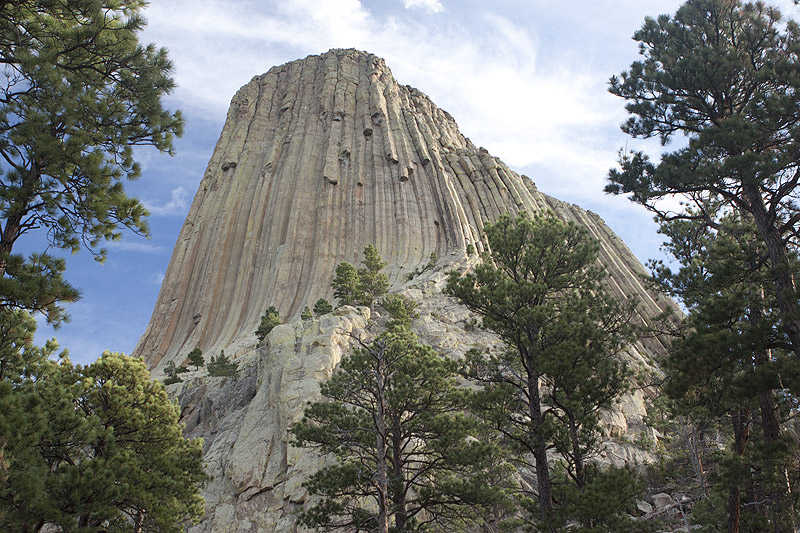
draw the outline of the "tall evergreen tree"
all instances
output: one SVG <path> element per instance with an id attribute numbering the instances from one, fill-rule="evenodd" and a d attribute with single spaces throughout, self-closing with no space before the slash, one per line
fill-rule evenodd
<path id="1" fill-rule="evenodd" d="M 326 399 L 309 405 L 302 420 L 292 429 L 296 445 L 316 448 L 335 457 L 335 462 L 314 474 L 306 484 L 309 492 L 320 499 L 300 515 L 304 525 L 325 530 L 392 531 L 420 531 L 435 524 L 437 528 L 458 527 L 481 523 L 489 514 L 486 510 L 503 501 L 502 489 L 486 484 L 499 466 L 492 445 L 481 439 L 477 422 L 463 414 L 465 391 L 455 387 L 456 363 L 434 352 L 432 348 L 417 341 L 409 330 L 398 325 L 394 333 L 384 333 L 372 342 L 365 343 L 344 358 L 332 377 L 322 385 L 321 392 Z"/>
<path id="2" fill-rule="evenodd" d="M 150 145 L 163 152 L 172 151 L 172 138 L 182 132 L 182 118 L 164 109 L 160 100 L 173 89 L 172 66 L 164 49 L 139 44 L 137 36 L 144 26 L 141 0 L 78 0 L 67 2 L 44 0 L 23 0 L 3 3 L 0 18 L 0 60 L 4 67 L 4 82 L 0 88 L 0 307 L 41 312 L 56 324 L 66 317 L 59 303 L 74 301 L 79 294 L 62 279 L 64 263 L 43 252 L 26 259 L 12 251 L 20 238 L 42 227 L 51 246 L 76 252 L 84 245 L 103 259 L 106 251 L 98 247 L 105 240 L 119 238 L 122 227 L 146 235 L 145 209 L 139 201 L 128 197 L 123 190 L 123 178 L 135 179 L 141 171 L 133 156 L 133 146 Z"/>
<path id="3" fill-rule="evenodd" d="M 634 34 L 644 59 L 632 63 L 629 70 L 611 78 L 609 92 L 627 99 L 626 108 L 632 116 L 622 126 L 623 131 L 634 137 L 658 137 L 666 145 L 675 134 L 682 134 L 689 143 L 663 155 L 656 165 L 641 151 L 621 153 L 620 168 L 611 170 L 606 191 L 617 194 L 630 193 L 632 200 L 649 208 L 662 220 L 683 219 L 697 221 L 715 230 L 721 227 L 720 217 L 730 210 L 741 211 L 751 218 L 768 263 L 770 282 L 764 288 L 771 293 L 795 357 L 800 359 L 800 306 L 792 266 L 800 232 L 800 220 L 795 189 L 800 181 L 800 29 L 793 20 L 784 22 L 778 9 L 760 2 L 744 4 L 738 0 L 688 0 L 675 14 L 646 19 L 642 28 Z M 677 194 L 688 208 L 674 210 L 674 204 L 659 201 Z M 723 203 L 726 208 L 710 212 L 705 208 Z"/>
<path id="4" fill-rule="evenodd" d="M 729 420 L 728 433 L 732 436 L 726 457 L 714 466 L 715 483 L 707 506 L 719 508 L 716 516 L 726 517 L 728 531 L 792 531 L 795 500 L 789 489 L 794 481 L 793 448 L 781 424 L 795 402 L 799 376 L 797 366 L 786 347 L 790 345 L 780 325 L 780 314 L 765 287 L 770 284 L 769 268 L 765 267 L 763 245 L 751 220 L 736 214 L 721 217 L 722 227 L 713 231 L 700 222 L 680 220 L 662 224 L 662 232 L 670 238 L 665 248 L 679 261 L 680 268 L 675 272 L 662 265 L 656 265 L 656 279 L 673 295 L 682 299 L 690 314 L 684 325 L 684 333 L 672 346 L 666 366 L 669 378 L 667 389 L 682 411 L 698 421 L 707 418 Z M 707 512 L 703 520 L 719 520 Z"/>
<path id="5" fill-rule="evenodd" d="M 587 460 L 597 451 L 598 413 L 612 405 L 614 400 L 626 387 L 627 369 L 618 354 L 629 334 L 628 323 L 632 307 L 616 301 L 605 292 L 603 282 L 606 275 L 596 261 L 597 243 L 572 222 L 565 223 L 551 214 L 529 216 L 522 212 L 515 217 L 502 215 L 495 224 L 487 224 L 485 232 L 490 251 L 472 273 L 450 273 L 446 290 L 483 317 L 483 327 L 498 334 L 509 348 L 500 355 L 488 355 L 472 350 L 467 360 L 470 377 L 483 384 L 476 403 L 486 419 L 491 421 L 513 445 L 519 462 L 524 463 L 532 455 L 537 479 L 538 517 L 542 524 L 552 523 L 553 509 L 549 448 L 555 446 L 568 473 L 579 490 L 587 485 Z"/>
<path id="6" fill-rule="evenodd" d="M 168 399 L 161 384 L 150 380 L 149 373 L 141 360 L 107 352 L 98 361 L 86 367 L 74 366 L 65 359 L 56 364 L 29 344 L 28 355 L 35 356 L 26 367 L 31 379 L 17 380 L 6 379 L 0 382 L 0 442 L 6 456 L 4 482 L 0 487 L 0 529 L 11 531 L 39 531 L 45 525 L 67 531 L 125 530 L 150 531 L 181 531 L 186 520 L 196 520 L 204 511 L 198 487 L 208 478 L 203 470 L 201 440 L 184 440 L 177 406 Z"/>

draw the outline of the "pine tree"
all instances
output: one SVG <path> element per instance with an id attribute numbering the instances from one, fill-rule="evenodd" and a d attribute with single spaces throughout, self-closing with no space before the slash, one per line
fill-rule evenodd
<path id="1" fill-rule="evenodd" d="M 334 295 L 338 300 L 338 305 L 359 305 L 363 299 L 363 294 L 360 285 L 360 280 L 358 271 L 353 265 L 348 262 L 342 262 L 337 265 L 334 278 L 331 283 L 334 290 Z"/>
<path id="2" fill-rule="evenodd" d="M 305 306 L 301 314 L 301 319 L 303 320 L 307 320 L 312 318 L 312 314 L 311 309 L 307 306 Z"/>
<path id="3" fill-rule="evenodd" d="M 208 478 L 203 470 L 201 440 L 184 440 L 177 405 L 170 401 L 160 383 L 152 381 L 142 360 L 107 352 L 94 363 L 86 367 L 74 366 L 65 358 L 58 363 L 41 358 L 26 365 L 32 379 L 0 382 L 0 446 L 6 458 L 5 481 L 0 487 L 0 529 L 7 531 L 38 531 L 44 527 L 67 531 L 112 530 L 181 531 L 187 520 L 196 521 L 203 513 L 203 503 L 198 487 Z"/>
<path id="4" fill-rule="evenodd" d="M 717 480 L 709 490 L 703 486 L 706 510 L 698 521 L 727 521 L 728 531 L 793 531 L 795 497 L 788 490 L 795 482 L 792 445 L 783 425 L 800 388 L 793 358 L 785 348 L 789 343 L 780 324 L 780 314 L 775 312 L 776 304 L 764 287 L 770 283 L 769 272 L 762 259 L 766 254 L 752 221 L 735 213 L 721 217 L 722 227 L 713 231 L 700 222 L 679 220 L 662 224 L 661 232 L 670 238 L 665 247 L 681 266 L 675 271 L 656 263 L 656 279 L 674 296 L 681 298 L 689 312 L 682 335 L 673 344 L 665 366 L 669 377 L 666 389 L 675 400 L 681 413 L 689 415 L 697 425 L 716 420 L 724 421 L 731 439 L 725 458 L 705 465 Z"/>
<path id="5" fill-rule="evenodd" d="M 199 347 L 195 347 L 194 349 L 189 352 L 188 357 L 189 364 L 193 366 L 197 369 L 201 368 L 205 365 L 205 361 L 203 356 L 202 351 Z"/>
<path id="6" fill-rule="evenodd" d="M 383 260 L 374 245 L 371 244 L 364 248 L 362 263 L 364 266 L 358 270 L 359 285 L 358 285 L 361 296 L 361 304 L 369 306 L 371 311 L 374 311 L 374 305 L 377 299 L 385 295 L 388 291 L 388 277 L 380 271 L 388 264 Z"/>
<path id="7" fill-rule="evenodd" d="M 682 134 L 689 141 L 682 148 L 664 154 L 656 165 L 642 151 L 621 154 L 619 169 L 611 169 L 606 192 L 631 194 L 631 199 L 653 211 L 660 220 L 696 220 L 715 230 L 720 226 L 720 217 L 733 209 L 750 216 L 770 267 L 770 282 L 763 288 L 771 293 L 795 357 L 800 361 L 800 301 L 792 272 L 800 226 L 795 190 L 800 181 L 800 63 L 796 51 L 800 44 L 800 28 L 793 20 L 784 23 L 779 10 L 759 2 L 743 4 L 738 0 L 689 0 L 673 15 L 646 19 L 642 28 L 634 34 L 644 59 L 632 63 L 629 70 L 611 78 L 609 91 L 625 99 L 631 116 L 621 128 L 632 137 L 659 137 L 665 146 L 675 134 Z M 659 201 L 677 195 L 686 208 L 673 210 L 674 202 Z M 706 206 L 725 205 L 725 209 L 706 210 Z"/>
<path id="8" fill-rule="evenodd" d="M 134 160 L 133 146 L 149 145 L 164 153 L 173 151 L 173 136 L 182 133 L 181 115 L 164 110 L 161 99 L 175 87 L 166 50 L 138 43 L 138 34 L 146 24 L 140 12 L 144 4 L 138 0 L 47 2 L 23 1 L 3 2 L 0 20 L 0 61 L 4 66 L 4 82 L 0 88 L 0 158 L 4 164 L 0 192 L 0 307 L 41 312 L 55 325 L 66 317 L 60 303 L 75 301 L 80 294 L 63 280 L 64 262 L 42 252 L 26 258 L 13 252 L 20 238 L 41 227 L 50 247 L 76 252 L 85 245 L 101 260 L 106 257 L 101 242 L 119 238 L 123 227 L 147 235 L 146 210 L 137 199 L 128 197 L 123 190 L 123 178 L 134 179 L 140 174 L 140 165 Z"/>
<path id="9" fill-rule="evenodd" d="M 503 353 L 494 355 L 472 350 L 466 359 L 468 376 L 484 386 L 476 395 L 475 408 L 513 443 L 518 453 L 516 460 L 524 465 L 532 455 L 537 478 L 538 519 L 544 524 L 553 524 L 553 501 L 548 449 L 553 446 L 560 454 L 559 461 L 579 491 L 587 487 L 587 461 L 598 449 L 599 413 L 612 406 L 615 399 L 626 387 L 628 372 L 618 353 L 630 336 L 629 322 L 633 306 L 616 301 L 605 292 L 603 281 L 607 275 L 596 262 L 597 243 L 572 222 L 565 223 L 551 214 L 529 216 L 522 212 L 515 217 L 503 214 L 495 224 L 486 224 L 485 232 L 491 253 L 485 254 L 473 273 L 451 272 L 446 290 L 483 317 L 483 327 L 498 334 L 508 347 Z"/>
<path id="10" fill-rule="evenodd" d="M 399 328 L 393 333 L 384 333 L 372 342 L 365 343 L 344 358 L 334 374 L 320 389 L 326 400 L 312 403 L 306 408 L 303 419 L 292 429 L 295 445 L 314 448 L 333 455 L 335 462 L 314 474 L 304 486 L 319 500 L 301 513 L 301 524 L 326 530 L 399 531 L 417 531 L 433 523 L 439 528 L 480 524 L 489 514 L 487 510 L 503 501 L 503 489 L 486 484 L 488 479 L 497 478 L 496 452 L 489 442 L 479 439 L 481 431 L 476 421 L 462 413 L 466 392 L 455 387 L 456 363 L 436 353 L 429 346 L 419 343 L 407 329 Z"/>
<path id="11" fill-rule="evenodd" d="M 182 382 L 183 381 L 178 375 L 180 369 L 176 367 L 174 361 L 170 361 L 165 365 L 164 372 L 166 377 L 163 381 L 163 385 L 169 385 Z"/>
<path id="12" fill-rule="evenodd" d="M 237 367 L 236 363 L 232 362 L 222 349 L 218 357 L 212 356 L 210 361 L 207 366 L 207 369 L 210 376 L 219 377 L 231 377 L 237 375 Z"/>
<path id="13" fill-rule="evenodd" d="M 274 306 L 270 306 L 261 317 L 260 323 L 255 333 L 258 339 L 260 344 L 272 330 L 276 326 L 281 324 L 280 317 L 277 310 Z"/>
<path id="14" fill-rule="evenodd" d="M 315 304 L 313 310 L 315 316 L 318 317 L 325 314 L 329 313 L 333 310 L 333 306 L 326 300 L 320 297 Z"/>

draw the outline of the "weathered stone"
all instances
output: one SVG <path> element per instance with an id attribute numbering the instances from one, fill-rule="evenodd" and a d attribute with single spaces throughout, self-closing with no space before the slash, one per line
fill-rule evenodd
<path id="1" fill-rule="evenodd" d="M 482 225 L 506 212 L 548 210 L 584 226 L 601 241 L 600 260 L 610 273 L 610 289 L 620 297 L 639 299 L 640 320 L 646 324 L 673 303 L 650 293 L 640 278 L 644 268 L 598 216 L 544 195 L 534 185 L 461 135 L 453 118 L 417 90 L 397 83 L 381 58 L 353 50 L 334 50 L 280 66 L 252 80 L 234 96 L 224 127 L 177 242 L 150 324 L 136 347 L 158 378 L 169 360 L 179 364 L 196 345 L 209 355 L 223 350 L 239 366 L 236 378 L 209 377 L 204 369 L 185 375 L 185 382 L 168 388 L 181 404 L 188 434 L 205 438 L 205 456 L 212 479 L 204 491 L 208 514 L 193 531 L 292 531 L 296 530 L 294 511 L 307 500 L 303 480 L 323 464 L 323 458 L 290 444 L 289 429 L 299 418 L 307 402 L 319 398 L 319 384 L 330 376 L 342 357 L 358 340 L 369 336 L 368 320 L 377 318 L 365 307 L 343 307 L 321 317 L 299 321 L 300 310 L 322 298 L 334 301 L 330 284 L 336 264 L 345 260 L 358 265 L 363 247 L 374 243 L 385 260 L 392 290 L 417 301 L 419 314 L 412 326 L 422 340 L 450 357 L 459 358 L 474 344 L 493 351 L 503 349 L 498 337 L 475 326 L 475 317 L 455 299 L 442 294 L 447 270 L 475 266 L 479 257 L 465 254 L 468 244 L 483 252 Z M 647 463 L 653 456 L 633 443 L 644 430 L 645 396 L 637 391 L 622 399 L 617 410 L 603 416 L 608 440 L 600 460 L 617 466 Z M 655 336 L 627 348 L 626 355 L 636 371 L 658 371 L 653 359 L 665 349 Z M 259 346 L 254 333 L 268 306 L 275 305 L 285 324 L 275 327 Z M 433 251 L 440 259 L 434 267 L 408 281 L 407 273 L 423 270 Z"/>
<path id="2" fill-rule="evenodd" d="M 663 493 L 660 493 L 653 495 L 653 505 L 657 511 L 665 508 L 675 503 L 674 499 L 669 494 Z"/>
<path id="3" fill-rule="evenodd" d="M 636 509 L 638 515 L 646 515 L 650 513 L 654 510 L 653 506 L 645 501 L 640 500 L 636 502 Z"/>

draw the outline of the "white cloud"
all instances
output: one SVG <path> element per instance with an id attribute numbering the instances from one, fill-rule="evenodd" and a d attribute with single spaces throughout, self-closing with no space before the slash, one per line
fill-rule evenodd
<path id="1" fill-rule="evenodd" d="M 144 205 L 152 215 L 161 216 L 184 216 L 188 210 L 189 200 L 189 195 L 183 187 L 178 187 L 171 191 L 171 197 L 170 201 L 160 205 L 145 201 Z"/>
<path id="2" fill-rule="evenodd" d="M 152 273 L 148 278 L 149 282 L 153 285 L 160 287 L 164 280 L 165 276 L 164 272 L 158 272 Z"/>
<path id="3" fill-rule="evenodd" d="M 409 9 L 417 8 L 433 13 L 437 13 L 441 12 L 445 10 L 444 5 L 438 0 L 404 0 L 404 8 Z"/>
<path id="4" fill-rule="evenodd" d="M 617 151 L 627 140 L 617 127 L 625 118 L 623 102 L 607 93 L 607 77 L 626 68 L 638 56 L 630 35 L 641 26 L 645 15 L 675 12 L 681 0 L 654 0 L 645 6 L 632 0 L 598 0 L 589 10 L 540 0 L 529 3 L 473 5 L 448 12 L 448 17 L 421 17 L 409 10 L 444 8 L 441 0 L 408 0 L 376 3 L 353 0 L 245 0 L 235 3 L 219 0 L 155 0 L 146 12 L 150 25 L 144 37 L 168 48 L 176 66 L 178 106 L 198 111 L 222 125 L 231 97 L 244 83 L 274 66 L 333 48 L 358 48 L 383 57 L 400 83 L 416 86 L 457 119 L 463 133 L 514 168 L 531 176 L 542 191 L 595 210 L 610 207 L 601 193 L 608 169 L 615 165 Z M 625 17 L 618 15 L 619 1 L 625 5 Z"/>
<path id="5" fill-rule="evenodd" d="M 116 250 L 152 254 L 157 254 L 165 251 L 164 247 L 145 242 L 125 241 L 112 241 L 107 244 L 107 248 L 112 248 Z"/>

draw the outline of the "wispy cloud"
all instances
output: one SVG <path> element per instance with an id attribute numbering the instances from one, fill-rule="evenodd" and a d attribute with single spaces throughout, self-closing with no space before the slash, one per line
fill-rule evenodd
<path id="1" fill-rule="evenodd" d="M 404 0 L 404 7 L 407 9 L 413 9 L 415 8 L 424 10 L 433 13 L 438 13 L 444 11 L 445 9 L 444 5 L 438 0 Z"/>
<path id="2" fill-rule="evenodd" d="M 151 274 L 148 278 L 149 282 L 153 285 L 160 287 L 164 280 L 165 276 L 164 272 L 158 271 L 160 272 L 155 272 Z"/>
<path id="3" fill-rule="evenodd" d="M 143 202 L 145 206 L 152 215 L 161 216 L 184 216 L 187 212 L 189 201 L 189 195 L 183 187 L 178 187 L 171 191 L 171 199 L 167 202 L 163 204 L 159 204 L 146 201 Z"/>
<path id="4" fill-rule="evenodd" d="M 140 253 L 155 254 L 161 253 L 165 251 L 164 247 L 146 242 L 126 241 L 112 241 L 107 244 L 108 248 L 120 251 L 136 252 Z"/>

